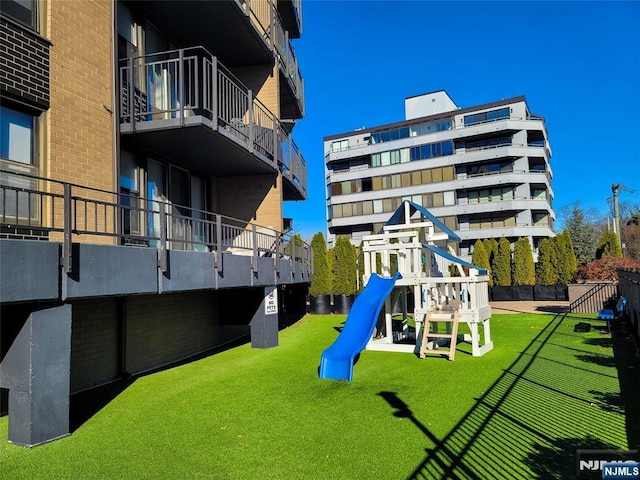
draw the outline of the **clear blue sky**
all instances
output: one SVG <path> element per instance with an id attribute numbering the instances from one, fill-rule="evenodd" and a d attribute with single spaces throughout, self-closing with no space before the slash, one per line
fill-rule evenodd
<path id="1" fill-rule="evenodd" d="M 621 183 L 639 193 L 622 192 L 619 199 L 640 205 L 640 2 L 519 2 L 335 1 L 303 0 L 303 36 L 294 43 L 305 85 L 307 114 L 294 129 L 294 137 L 308 164 L 308 199 L 303 202 L 285 202 L 285 216 L 294 217 L 294 230 L 308 240 L 316 231 L 326 231 L 323 136 L 404 120 L 404 97 L 444 89 L 461 108 L 525 94 L 531 113 L 545 116 L 553 155 L 551 159 L 556 215 L 563 206 L 579 201 L 584 207 L 606 213 L 612 183 Z"/>

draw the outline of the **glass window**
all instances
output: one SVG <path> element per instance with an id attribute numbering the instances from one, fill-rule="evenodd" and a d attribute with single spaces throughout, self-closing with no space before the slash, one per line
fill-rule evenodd
<path id="1" fill-rule="evenodd" d="M 0 107 L 0 158 L 10 160 L 24 164 L 31 165 L 35 164 L 34 147 L 34 141 L 35 117 L 6 107 Z"/>
<path id="2" fill-rule="evenodd" d="M 374 191 L 381 190 L 383 189 L 382 182 L 382 177 L 373 177 L 372 180 L 373 189 Z"/>
<path id="3" fill-rule="evenodd" d="M 355 216 L 364 214 L 363 213 L 363 206 L 362 202 L 357 202 L 352 205 L 353 215 Z"/>
<path id="4" fill-rule="evenodd" d="M 411 161 L 421 160 L 420 159 L 420 147 L 412 147 L 411 150 Z"/>
<path id="5" fill-rule="evenodd" d="M 383 199 L 383 211 L 386 213 L 393 212 L 394 210 L 393 206 L 392 199 Z"/>
<path id="6" fill-rule="evenodd" d="M 504 225 L 507 227 L 515 227 L 516 225 L 516 217 L 512 216 L 505 218 Z"/>
<path id="7" fill-rule="evenodd" d="M 421 172 L 419 171 L 413 171 L 415 172 L 411 172 L 411 184 L 415 186 L 421 184 Z"/>
<path id="8" fill-rule="evenodd" d="M 333 218 L 341 218 L 342 216 L 342 205 L 335 205 L 332 207 L 333 211 Z"/>
<path id="9" fill-rule="evenodd" d="M 341 182 L 342 195 L 343 194 L 348 194 L 352 193 L 351 186 L 351 182 L 349 181 L 344 181 L 346 182 Z"/>
<path id="10" fill-rule="evenodd" d="M 426 159 L 431 158 L 431 145 L 427 144 L 428 145 L 422 145 L 420 148 L 420 158 L 422 159 Z"/>
<path id="11" fill-rule="evenodd" d="M 423 200 L 422 205 L 427 208 L 431 208 L 433 206 L 433 202 L 432 195 L 430 194 L 424 194 L 423 196 Z"/>
<path id="12" fill-rule="evenodd" d="M 513 200 L 513 189 L 508 188 L 504 188 L 506 189 L 503 189 L 502 196 L 503 200 Z"/>
<path id="13" fill-rule="evenodd" d="M 349 148 L 349 140 L 347 139 L 343 139 L 345 140 L 334 141 L 332 144 L 331 150 L 334 152 L 346 150 L 350 149 Z"/>
<path id="14" fill-rule="evenodd" d="M 37 0 L 2 0 L 0 3 L 0 9 L 1 13 L 6 15 L 36 31 L 38 30 L 37 25 Z"/>
<path id="15" fill-rule="evenodd" d="M 388 153 L 390 153 L 390 163 L 392 164 L 396 164 L 400 163 L 400 152 L 399 150 L 395 150 Z"/>
<path id="16" fill-rule="evenodd" d="M 391 182 L 392 188 L 399 188 L 402 186 L 401 183 L 401 175 L 399 174 L 395 174 L 391 176 Z"/>
<path id="17" fill-rule="evenodd" d="M 371 177 L 368 177 L 361 179 L 362 191 L 364 192 L 371 191 L 372 189 L 372 179 Z"/>
<path id="18" fill-rule="evenodd" d="M 432 183 L 432 171 L 429 169 L 427 169 L 422 171 L 422 184 L 425 184 Z"/>
<path id="19" fill-rule="evenodd" d="M 402 138 L 408 138 L 409 136 L 409 129 L 408 127 L 404 127 L 399 130 L 399 137 Z"/>
<path id="20" fill-rule="evenodd" d="M 378 154 L 373 154 L 372 157 L 372 166 L 375 167 L 381 166 L 381 156 L 378 152 Z"/>
<path id="21" fill-rule="evenodd" d="M 401 174 L 401 186 L 403 187 L 407 187 L 411 186 L 411 174 L 409 173 L 405 173 Z"/>
<path id="22" fill-rule="evenodd" d="M 450 206 L 451 205 L 455 205 L 455 192 L 453 191 L 448 191 L 444 192 L 444 205 Z"/>
<path id="23" fill-rule="evenodd" d="M 381 165 L 384 166 L 390 165 L 390 152 L 382 152 L 381 155 Z"/>
<path id="24" fill-rule="evenodd" d="M 373 209 L 374 213 L 383 213 L 383 201 L 381 200 L 374 200 L 373 203 Z"/>
<path id="25" fill-rule="evenodd" d="M 442 155 L 444 156 L 453 154 L 453 142 L 451 141 L 447 141 L 442 143 Z"/>
<path id="26" fill-rule="evenodd" d="M 437 192 L 433 194 L 433 207 L 440 207 L 444 206 L 444 197 L 443 192 Z"/>
<path id="27" fill-rule="evenodd" d="M 371 201 L 366 201 L 362 202 L 362 212 L 364 215 L 368 215 L 373 214 L 373 202 Z"/>
<path id="28" fill-rule="evenodd" d="M 411 160 L 410 155 L 410 150 L 409 148 L 405 148 L 405 149 L 400 150 L 400 162 L 403 163 L 407 163 Z"/>
<path id="29" fill-rule="evenodd" d="M 414 195 L 411 200 L 412 200 L 413 203 L 420 205 L 422 205 L 422 195 Z"/>
<path id="30" fill-rule="evenodd" d="M 449 166 L 447 167 L 443 167 L 442 170 L 443 177 L 443 181 L 452 181 L 454 178 L 454 168 L 453 166 Z"/>
<path id="31" fill-rule="evenodd" d="M 382 183 L 383 189 L 387 189 L 392 188 L 392 180 L 390 175 L 385 175 L 387 176 L 382 177 Z"/>
<path id="32" fill-rule="evenodd" d="M 353 214 L 352 208 L 352 204 L 343 204 L 342 207 L 342 216 L 345 217 L 352 216 Z"/>
<path id="33" fill-rule="evenodd" d="M 467 193 L 468 197 L 468 203 L 471 204 L 475 204 L 479 203 L 479 192 L 477 191 L 470 191 Z"/>
<path id="34" fill-rule="evenodd" d="M 441 182 L 443 181 L 442 172 L 442 168 L 434 168 L 436 169 L 432 169 L 432 179 L 433 183 Z"/>

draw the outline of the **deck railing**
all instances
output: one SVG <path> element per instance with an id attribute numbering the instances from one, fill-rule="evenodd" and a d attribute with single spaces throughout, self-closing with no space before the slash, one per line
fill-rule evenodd
<path id="1" fill-rule="evenodd" d="M 311 271 L 311 247 L 297 238 L 295 245 L 290 245 L 292 237 L 272 229 L 223 215 L 179 205 L 160 198 L 147 198 L 88 187 L 4 170 L 0 170 L 0 223 L 5 237 L 26 228 L 35 229 L 45 235 L 58 234 L 63 246 L 62 263 L 66 273 L 71 271 L 71 247 L 74 237 L 80 236 L 113 238 L 118 244 L 155 248 L 161 251 L 159 265 L 163 271 L 167 268 L 167 250 L 184 250 L 249 255 L 252 259 L 252 267 L 257 267 L 257 258 L 262 257 L 273 257 L 276 270 L 281 260 L 292 258 L 302 265 L 307 272 Z M 222 269 L 222 255 L 216 255 L 216 267 Z"/>
<path id="2" fill-rule="evenodd" d="M 200 46 L 122 59 L 120 67 L 120 124 L 131 132 L 157 124 L 159 129 L 168 126 L 183 126 L 198 120 L 223 134 L 241 146 L 278 168 L 286 175 L 291 166 L 282 149 L 283 144 L 292 143 L 291 137 L 278 118 L 238 79 L 215 57 Z M 302 192 L 307 193 L 306 173 L 294 176 Z M 301 158 L 296 168 L 306 165 Z"/>
<path id="3" fill-rule="evenodd" d="M 289 34 L 283 27 L 282 21 L 276 9 L 274 7 L 274 20 L 273 24 L 274 46 L 277 53 L 282 63 L 287 76 L 290 80 L 290 83 L 303 115 L 304 115 L 304 98 L 303 81 L 300 72 L 296 55 L 289 39 Z"/>

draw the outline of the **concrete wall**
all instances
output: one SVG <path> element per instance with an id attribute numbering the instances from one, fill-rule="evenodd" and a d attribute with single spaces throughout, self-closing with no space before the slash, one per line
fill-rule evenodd
<path id="1" fill-rule="evenodd" d="M 126 362 L 125 367 L 128 373 L 136 374 L 183 359 L 214 347 L 218 343 L 216 335 L 220 329 L 218 322 L 216 296 L 211 292 L 194 292 L 190 293 L 136 296 L 127 298 L 127 319 Z"/>
<path id="2" fill-rule="evenodd" d="M 71 393 L 109 382 L 119 377 L 118 366 L 118 340 L 117 298 L 101 298 L 99 299 L 83 300 L 74 302 L 72 306 L 71 370 Z"/>

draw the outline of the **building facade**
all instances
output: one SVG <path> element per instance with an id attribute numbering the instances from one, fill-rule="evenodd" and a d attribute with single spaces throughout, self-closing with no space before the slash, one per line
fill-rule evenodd
<path id="1" fill-rule="evenodd" d="M 326 137 L 324 143 L 327 196 L 328 238 L 330 243 L 339 235 L 348 235 L 357 246 L 363 236 L 378 231 L 403 200 L 409 200 L 428 209 L 461 238 L 457 254 L 469 260 L 473 245 L 477 239 L 505 237 L 514 243 L 519 237 L 529 237 L 534 250 L 540 240 L 554 235 L 553 225 L 551 151 L 544 119 L 531 114 L 524 97 L 517 97 L 468 108 L 459 108 L 443 90 L 405 99 L 405 121 Z"/>
<path id="2" fill-rule="evenodd" d="M 249 335 L 255 347 L 277 346 L 278 319 L 302 312 L 310 273 L 310 248 L 302 241 L 291 241 L 285 232 L 293 220 L 283 218 L 283 201 L 306 199 L 306 164 L 291 135 L 296 121 L 304 116 L 304 86 L 292 42 L 302 34 L 300 0 L 132 1 L 97 2 L 44 0 L 2 0 L 0 14 L 0 93 L 1 97 L 0 136 L 0 410 L 9 414 L 9 441 L 31 446 L 69 434 L 69 395 L 179 361 Z M 266 294 L 278 291 L 279 309 L 265 310 Z"/>

